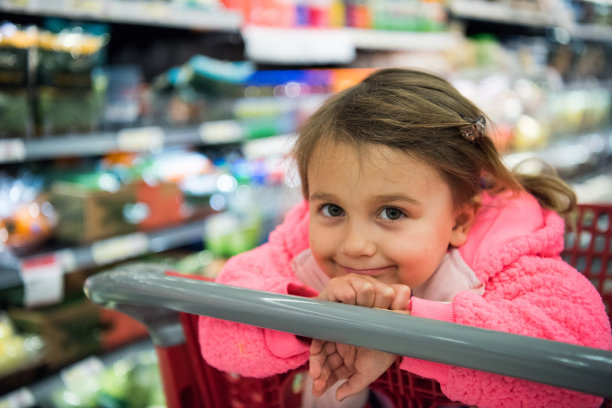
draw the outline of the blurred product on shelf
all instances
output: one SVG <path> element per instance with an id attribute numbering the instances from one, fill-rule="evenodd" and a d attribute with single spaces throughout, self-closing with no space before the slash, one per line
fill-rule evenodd
<path id="1" fill-rule="evenodd" d="M 256 70 L 252 63 L 244 61 L 238 62 L 222 61 L 201 55 L 195 55 L 186 64 L 171 69 L 155 78 L 151 87 L 151 118 L 146 123 L 165 126 L 180 126 L 197 124 L 208 121 L 236 120 L 243 129 L 243 138 L 248 139 L 271 136 L 295 131 L 304 118 L 312 112 L 313 108 L 332 93 L 357 81 L 371 71 L 366 69 L 313 69 L 291 70 Z"/>
<path id="2" fill-rule="evenodd" d="M 142 324 L 126 315 L 112 310 L 104 310 L 93 304 L 83 296 L 82 292 L 55 305 L 33 308 L 24 308 L 12 306 L 0 314 L 0 394 L 28 382 L 30 378 L 24 377 L 28 370 L 34 370 L 39 377 L 45 373 L 52 373 L 85 357 L 111 350 L 147 336 L 147 331 Z"/>
<path id="3" fill-rule="evenodd" d="M 222 0 L 227 9 L 236 10 L 242 13 L 246 25 L 282 27 L 335 28 L 348 27 L 362 29 L 388 30 L 399 31 L 440 31 L 445 29 L 447 16 L 442 2 L 437 0 L 319 0 L 267 0 L 263 1 L 247 0 Z"/>
<path id="4" fill-rule="evenodd" d="M 501 151 L 507 152 L 539 149 L 565 139 L 572 138 L 595 132 L 607 132 L 611 126 L 612 98 L 612 83 L 604 79 L 598 79 L 594 70 L 580 80 L 564 81 L 559 72 L 550 63 L 551 56 L 548 49 L 548 43 L 543 40 L 517 38 L 503 45 L 491 35 L 480 35 L 473 38 L 467 38 L 461 48 L 449 54 L 449 58 L 455 68 L 448 75 L 457 88 L 485 111 L 496 125 L 496 141 Z"/>
<path id="5" fill-rule="evenodd" d="M 181 274 L 201 276 L 212 279 L 214 279 L 226 262 L 226 257 L 219 257 L 214 255 L 212 251 L 207 249 L 192 254 L 182 255 L 173 265 L 171 269 Z"/>
<path id="6" fill-rule="evenodd" d="M 207 249 L 211 251 L 216 257 L 228 258 L 239 253 L 244 252 L 253 248 L 259 243 L 262 237 L 262 220 L 259 214 L 251 212 L 246 214 L 228 213 L 219 214 L 210 218 L 206 226 L 205 234 L 204 235 Z"/>
<path id="7" fill-rule="evenodd" d="M 57 215 L 48 199 L 48 195 L 44 189 L 42 178 L 29 173 L 25 173 L 16 178 L 0 173 L 0 251 L 6 246 L 18 252 L 28 251 L 41 244 L 51 236 L 57 223 Z"/>
<path id="8" fill-rule="evenodd" d="M 30 71 L 29 67 L 33 64 L 33 57 L 32 50 L 36 43 L 37 36 L 35 27 L 21 28 L 4 21 L 0 26 L 0 125 L 0 138 L 27 136 L 31 135 L 33 131 L 33 124 L 32 107 L 30 102 L 31 94 L 29 75 Z"/>
<path id="9" fill-rule="evenodd" d="M 21 28 L 5 21 L 0 28 L 0 108 L 0 120 L 3 126 L 0 130 L 0 137 L 22 137 L 45 136 L 61 133 L 90 131 L 98 127 L 102 119 L 104 100 L 106 89 L 106 79 L 99 70 L 101 64 L 103 49 L 109 39 L 107 34 L 87 34 L 82 26 L 63 26 L 54 19 L 49 23 L 57 32 L 39 29 L 35 27 Z"/>
<path id="10" fill-rule="evenodd" d="M 136 126 L 143 115 L 144 103 L 142 100 L 144 92 L 143 88 L 144 84 L 140 67 L 134 64 L 129 65 L 126 64 L 122 65 L 104 66 L 103 71 L 107 79 L 108 86 L 107 87 L 103 121 L 103 126 L 113 129 L 124 127 Z"/>
<path id="11" fill-rule="evenodd" d="M 612 26 L 612 5 L 610 2 L 594 0 L 570 0 L 569 3 L 574 13 L 576 23 L 583 24 L 591 24 L 605 26 Z"/>
<path id="12" fill-rule="evenodd" d="M 30 333 L 17 331 L 14 324 L 9 317 L 4 311 L 0 311 L 0 381 L 15 372 L 22 371 L 30 367 L 40 364 L 41 359 L 45 345 L 43 339 L 38 335 Z"/>
<path id="13" fill-rule="evenodd" d="M 194 203 L 185 199 L 181 184 L 200 176 L 213 175 L 215 168 L 207 157 L 199 153 L 180 150 L 163 152 L 155 155 L 110 154 L 95 168 L 87 170 L 71 167 L 56 170 L 50 174 L 49 188 L 50 200 L 57 212 L 59 221 L 55 233 L 56 237 L 64 241 L 73 242 L 91 242 L 101 239 L 138 231 L 148 231 L 177 225 L 188 220 L 202 218 L 212 212 L 210 205 L 206 202 Z M 216 190 L 209 190 L 201 193 L 209 197 Z"/>
<path id="14" fill-rule="evenodd" d="M 71 242 L 91 242 L 95 240 L 137 231 L 137 226 L 129 222 L 123 216 L 125 206 L 137 203 L 135 186 L 127 185 L 115 190 L 105 190 L 94 187 L 88 181 L 93 179 L 98 186 L 104 178 L 112 177 L 106 174 L 78 174 L 70 181 L 54 181 L 50 188 L 50 199 L 58 213 L 59 222 L 55 232 L 59 239 Z"/>
<path id="15" fill-rule="evenodd" d="M 40 31 L 38 41 L 38 61 L 36 69 L 36 105 L 38 132 L 41 136 L 63 133 L 92 131 L 98 127 L 102 120 L 107 81 L 100 70 L 103 48 L 108 40 L 107 34 L 95 35 L 85 32 L 82 26 L 59 27 L 59 32 Z"/>
<path id="16" fill-rule="evenodd" d="M 99 333 L 101 325 L 99 308 L 85 299 L 81 298 L 46 307 L 34 309 L 9 308 L 7 312 L 10 318 L 20 332 L 36 334 L 44 340 L 44 353 L 42 357 L 45 364 L 53 370 L 84 357 L 101 351 L 101 346 Z"/>
<path id="17" fill-rule="evenodd" d="M 90 357 L 61 371 L 62 386 L 54 391 L 47 402 L 51 408 L 85 408 L 108 407 L 143 408 L 165 407 L 165 399 L 157 362 L 157 357 L 152 349 L 145 349 L 111 363 L 107 364 L 95 357 Z"/>
<path id="18" fill-rule="evenodd" d="M 230 119 L 233 102 L 245 94 L 243 85 L 254 69 L 252 63 L 246 62 L 239 62 L 221 61 L 201 55 L 194 55 L 188 62 L 181 66 L 173 68 L 155 78 L 152 85 L 152 115 L 158 125 L 183 125 L 215 120 Z"/>

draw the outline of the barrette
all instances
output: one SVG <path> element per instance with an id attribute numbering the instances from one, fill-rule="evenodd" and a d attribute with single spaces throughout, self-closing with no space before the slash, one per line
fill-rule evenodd
<path id="1" fill-rule="evenodd" d="M 460 132 L 463 138 L 473 143 L 475 140 L 485 136 L 486 120 L 481 114 L 478 118 L 469 124 L 461 128 Z"/>

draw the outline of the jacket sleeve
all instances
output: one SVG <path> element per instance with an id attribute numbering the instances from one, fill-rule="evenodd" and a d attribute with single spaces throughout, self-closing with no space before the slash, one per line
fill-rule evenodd
<path id="1" fill-rule="evenodd" d="M 263 377 L 284 372 L 302 365 L 309 359 L 309 343 L 302 341 L 292 334 L 201 316 L 199 320 L 199 339 L 201 354 L 208 363 L 220 370 L 251 377 Z M 283 223 L 271 233 L 268 242 L 250 251 L 238 255 L 229 259 L 216 280 L 220 283 L 283 294 L 313 296 L 317 293 L 305 286 L 296 278 L 291 269 L 290 263 L 295 255 L 308 247 L 308 209 L 306 203 L 300 203 L 288 213 Z"/>
<path id="2" fill-rule="evenodd" d="M 604 349 L 610 349 L 612 344 L 610 324 L 599 294 L 595 288 L 585 277 L 559 258 L 542 258 L 538 256 L 522 256 L 486 283 L 487 290 L 482 297 L 472 292 L 462 292 L 455 297 L 452 304 L 432 305 L 431 301 L 416 299 L 413 306 L 413 315 L 441 319 L 478 327 Z M 490 407 L 600 407 L 602 398 L 594 396 L 528 381 L 480 371 L 410 358 L 404 358 L 401 367 L 416 374 L 437 380 L 445 394 L 451 399 L 483 408 Z"/>

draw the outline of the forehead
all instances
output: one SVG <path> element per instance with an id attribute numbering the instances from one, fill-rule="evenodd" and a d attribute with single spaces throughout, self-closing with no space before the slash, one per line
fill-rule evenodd
<path id="1" fill-rule="evenodd" d="M 404 151 L 377 144 L 365 144 L 357 147 L 340 142 L 329 142 L 316 146 L 308 166 L 307 175 L 310 195 L 317 189 L 341 191 L 356 191 L 365 187 L 371 191 L 387 192 L 391 190 L 403 191 L 409 189 L 425 192 L 436 186 L 446 186 L 437 169 L 420 159 Z"/>

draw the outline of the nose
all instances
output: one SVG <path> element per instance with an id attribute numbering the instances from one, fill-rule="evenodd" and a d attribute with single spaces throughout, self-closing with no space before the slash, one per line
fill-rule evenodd
<path id="1" fill-rule="evenodd" d="M 376 244 L 372 232 L 368 230 L 367 226 L 355 223 L 348 223 L 347 228 L 342 247 L 343 251 L 346 255 L 354 258 L 368 256 L 373 256 L 376 252 Z"/>

